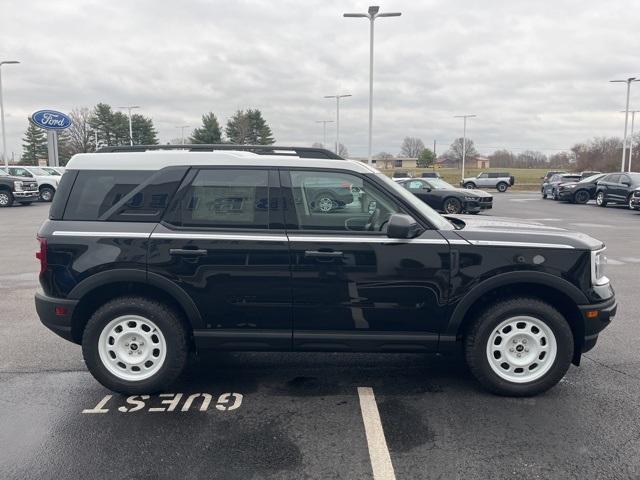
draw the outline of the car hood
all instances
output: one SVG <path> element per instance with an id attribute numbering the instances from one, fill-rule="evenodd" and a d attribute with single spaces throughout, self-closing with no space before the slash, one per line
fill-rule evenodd
<path id="1" fill-rule="evenodd" d="M 492 197 L 492 195 L 482 190 L 475 189 L 471 189 L 457 188 L 456 191 L 461 192 L 462 192 L 480 197 Z"/>
<path id="2" fill-rule="evenodd" d="M 40 181 L 47 181 L 52 183 L 57 184 L 61 176 L 49 175 L 35 175 L 35 178 Z"/>
<path id="3" fill-rule="evenodd" d="M 464 221 L 465 227 L 456 231 L 457 235 L 470 242 L 482 244 L 486 242 L 495 242 L 498 246 L 500 243 L 507 244 L 513 241 L 516 245 L 523 243 L 529 244 L 533 247 L 537 244 L 542 244 L 546 247 L 556 245 L 560 248 L 570 248 L 594 250 L 603 247 L 603 242 L 585 234 L 532 221 L 522 220 L 514 220 L 510 218 L 490 217 L 474 217 L 468 216 L 460 217 L 453 215 L 447 217 Z"/>

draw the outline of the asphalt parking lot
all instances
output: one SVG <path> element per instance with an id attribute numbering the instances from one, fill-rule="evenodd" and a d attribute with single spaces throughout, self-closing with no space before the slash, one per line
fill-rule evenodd
<path id="1" fill-rule="evenodd" d="M 609 275 L 617 291 L 619 314 L 578 368 L 572 367 L 563 381 L 545 395 L 528 399 L 499 398 L 482 391 L 459 358 L 402 354 L 330 354 L 212 353 L 193 363 L 171 393 L 131 400 L 103 389 L 86 371 L 79 348 L 59 338 L 39 324 L 32 301 L 37 279 L 35 232 L 49 210 L 45 203 L 0 210 L 0 479 L 116 478 L 185 479 L 331 478 L 360 479 L 374 478 L 372 462 L 397 479 L 525 479 L 640 478 L 640 334 L 637 326 L 639 310 L 640 214 L 626 209 L 560 204 L 531 193 L 495 194 L 494 209 L 487 215 L 528 219 L 585 232 L 608 243 Z M 377 406 L 387 448 L 381 448 L 373 424 L 371 405 Z"/>

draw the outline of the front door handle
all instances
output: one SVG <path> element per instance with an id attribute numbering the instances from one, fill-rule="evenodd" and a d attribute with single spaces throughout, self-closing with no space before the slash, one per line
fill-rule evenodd
<path id="1" fill-rule="evenodd" d="M 183 255 L 198 256 L 202 256 L 207 254 L 207 250 L 203 249 L 185 249 L 175 248 L 173 249 L 169 249 L 169 254 L 172 255 Z"/>
<path id="2" fill-rule="evenodd" d="M 305 253 L 305 257 L 325 258 L 329 259 L 330 258 L 340 258 L 344 256 L 343 252 L 339 251 L 324 251 L 310 250 L 306 250 Z"/>

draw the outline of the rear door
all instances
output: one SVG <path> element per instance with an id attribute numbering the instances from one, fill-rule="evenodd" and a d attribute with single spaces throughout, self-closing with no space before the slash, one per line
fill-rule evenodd
<path id="1" fill-rule="evenodd" d="M 290 242 L 294 325 L 294 348 L 300 350 L 432 350 L 437 348 L 438 334 L 446 321 L 446 298 L 449 281 L 449 245 L 437 230 L 427 230 L 418 238 L 410 240 L 391 239 L 386 236 L 385 226 L 391 213 L 411 213 L 409 209 L 387 194 L 374 178 L 343 171 L 293 169 L 281 172 L 283 188 L 292 208 L 287 208 L 287 233 Z M 352 185 L 353 199 L 342 208 L 327 213 L 313 209 L 313 186 L 320 182 Z"/>
<path id="2" fill-rule="evenodd" d="M 267 168 L 217 167 L 213 168 L 195 168 L 188 173 L 163 221 L 151 235 L 148 259 L 148 270 L 151 282 L 153 274 L 165 277 L 177 285 L 194 301 L 203 321 L 194 327 L 196 340 L 200 346 L 223 349 L 286 350 L 291 348 L 291 286 L 289 268 L 289 253 L 283 222 L 282 205 L 277 172 Z"/>

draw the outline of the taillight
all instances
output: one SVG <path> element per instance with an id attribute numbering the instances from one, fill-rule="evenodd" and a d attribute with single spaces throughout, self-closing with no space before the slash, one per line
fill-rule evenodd
<path id="1" fill-rule="evenodd" d="M 40 262 L 40 274 L 42 274 L 46 269 L 48 265 L 47 260 L 47 243 L 46 239 L 41 237 L 36 237 L 39 242 L 39 249 L 36 253 L 36 257 Z"/>

